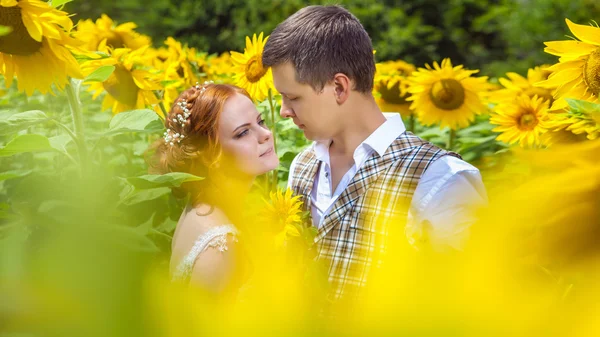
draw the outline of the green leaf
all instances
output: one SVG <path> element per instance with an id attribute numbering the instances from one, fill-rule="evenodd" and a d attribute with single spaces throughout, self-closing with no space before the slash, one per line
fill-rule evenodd
<path id="1" fill-rule="evenodd" d="M 123 202 L 126 205 L 130 205 L 137 204 L 142 202 L 156 199 L 171 193 L 171 189 L 167 187 L 158 187 L 160 188 L 146 189 L 135 192 L 127 197 Z"/>
<path id="2" fill-rule="evenodd" d="M 67 144 L 73 140 L 69 135 L 63 134 L 65 135 L 61 135 L 49 138 L 50 145 L 55 149 L 60 152 L 64 153 L 68 153 L 66 148 Z"/>
<path id="3" fill-rule="evenodd" d="M 103 66 L 97 69 L 89 75 L 82 81 L 84 82 L 103 82 L 107 80 L 113 72 L 115 70 L 115 66 L 109 65 L 105 66 Z"/>
<path id="4" fill-rule="evenodd" d="M 44 136 L 35 134 L 24 134 L 16 137 L 5 146 L 0 149 L 0 157 L 11 156 L 15 154 L 27 152 L 56 151 L 55 150 L 50 143 L 49 139 Z"/>
<path id="5" fill-rule="evenodd" d="M 74 0 L 51 0 L 50 3 L 52 7 L 57 8 L 60 6 L 70 2 Z"/>
<path id="6" fill-rule="evenodd" d="M 205 179 L 191 174 L 180 172 L 172 172 L 167 174 L 159 175 L 145 175 L 137 177 L 131 177 L 126 180 L 137 189 L 147 189 L 161 187 L 179 187 L 182 183 L 192 181 L 197 181 Z"/>
<path id="7" fill-rule="evenodd" d="M 7 35 L 12 32 L 12 27 L 6 26 L 4 26 L 0 25 L 0 36 L 4 36 Z"/>
<path id="8" fill-rule="evenodd" d="M 0 135 L 4 135 L 18 132 L 18 131 L 26 129 L 31 126 L 49 120 L 48 116 L 42 111 L 38 110 L 32 110 L 12 115 L 8 118 L 0 121 Z"/>
<path id="9" fill-rule="evenodd" d="M 106 233 L 106 238 L 119 244 L 128 249 L 139 251 L 148 252 L 158 252 L 159 250 L 152 240 L 148 238 L 145 234 L 140 233 L 139 229 L 123 226 L 106 226 L 105 229 L 108 233 Z"/>
<path id="10" fill-rule="evenodd" d="M 141 224 L 134 229 L 136 233 L 140 234 L 145 236 L 146 235 L 150 232 L 153 227 L 154 213 L 145 223 Z"/>
<path id="11" fill-rule="evenodd" d="M 0 173 L 0 181 L 16 178 L 22 177 L 27 175 L 31 173 L 33 171 L 29 170 L 10 170 L 12 171 L 8 171 Z"/>
<path id="12" fill-rule="evenodd" d="M 493 128 L 497 127 L 486 121 L 487 122 L 484 122 L 478 123 L 463 129 L 458 130 L 457 132 L 457 136 L 462 137 L 462 136 L 466 136 L 472 133 L 484 133 L 489 134 Z"/>
<path id="13" fill-rule="evenodd" d="M 112 135 L 122 133 L 146 131 L 150 125 L 152 126 L 152 130 L 155 130 L 156 122 L 160 122 L 160 118 L 154 111 L 147 109 L 143 109 L 139 110 L 134 110 L 120 113 L 113 117 L 109 126 L 109 130 L 105 135 Z"/>
<path id="14" fill-rule="evenodd" d="M 160 82 L 163 87 L 167 87 L 171 85 L 176 84 L 180 82 L 179 80 L 165 80 Z"/>
<path id="15" fill-rule="evenodd" d="M 583 100 L 579 100 L 570 98 L 566 98 L 566 100 L 570 108 L 573 112 L 577 112 L 581 113 L 590 114 L 594 112 L 600 112 L 600 105 L 599 103 L 595 103 Z"/>

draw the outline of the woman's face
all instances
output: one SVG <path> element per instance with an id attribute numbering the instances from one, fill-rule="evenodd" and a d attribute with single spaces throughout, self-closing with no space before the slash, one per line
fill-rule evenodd
<path id="1" fill-rule="evenodd" d="M 271 132 L 266 126 L 262 117 L 251 100 L 242 94 L 236 94 L 225 102 L 219 121 L 219 132 L 218 136 L 223 152 L 223 161 L 220 167 L 226 170 L 232 169 L 253 178 L 275 169 L 279 164 L 279 160 L 274 148 L 273 136 Z"/>

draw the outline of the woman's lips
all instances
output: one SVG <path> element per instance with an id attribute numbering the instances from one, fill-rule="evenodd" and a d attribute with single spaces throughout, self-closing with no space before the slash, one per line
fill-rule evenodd
<path id="1" fill-rule="evenodd" d="M 273 147 L 270 148 L 262 154 L 259 156 L 261 157 L 269 155 L 272 153 L 273 153 Z"/>

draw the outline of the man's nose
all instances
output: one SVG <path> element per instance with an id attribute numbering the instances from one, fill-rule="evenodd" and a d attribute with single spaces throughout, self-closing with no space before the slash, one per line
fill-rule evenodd
<path id="1" fill-rule="evenodd" d="M 286 104 L 282 102 L 280 112 L 280 116 L 283 118 L 290 118 L 295 116 L 295 115 L 292 109 L 287 106 Z"/>

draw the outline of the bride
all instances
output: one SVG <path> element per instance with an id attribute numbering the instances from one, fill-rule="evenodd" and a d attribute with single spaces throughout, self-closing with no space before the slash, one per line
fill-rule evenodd
<path id="1" fill-rule="evenodd" d="M 274 149 L 273 136 L 246 91 L 236 86 L 206 82 L 182 92 L 173 105 L 165 121 L 166 131 L 163 138 L 156 141 L 153 146 L 154 154 L 150 163 L 152 173 L 184 172 L 206 178 L 200 181 L 184 183 L 179 192 L 190 194 L 190 201 L 180 217 L 173 237 L 170 270 L 173 281 L 182 282 L 217 293 L 238 289 L 241 285 L 244 271 L 243 265 L 240 261 L 240 248 L 237 242 L 238 231 L 235 224 L 240 222 L 240 208 L 256 177 L 277 168 L 279 161 Z"/>

